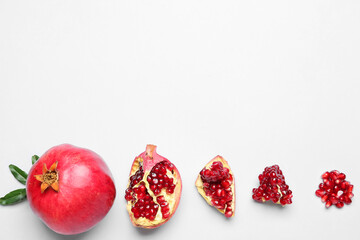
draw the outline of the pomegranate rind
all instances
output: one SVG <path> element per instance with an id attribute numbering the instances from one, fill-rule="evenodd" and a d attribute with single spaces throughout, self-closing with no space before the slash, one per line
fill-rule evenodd
<path id="1" fill-rule="evenodd" d="M 182 189 L 182 182 L 180 174 L 176 167 L 174 165 L 173 173 L 167 170 L 168 175 L 174 178 L 174 183 L 176 186 L 173 193 L 169 195 L 164 188 L 159 195 L 163 195 L 165 199 L 169 204 L 170 211 L 170 215 L 167 219 L 163 219 L 161 211 L 159 210 L 154 220 L 150 220 L 146 218 L 142 217 L 136 219 L 131 211 L 133 206 L 131 201 L 127 201 L 126 207 L 129 214 L 130 219 L 132 223 L 135 227 L 150 229 L 156 228 L 160 226 L 169 221 L 176 211 L 180 201 Z M 157 163 L 165 161 L 166 162 L 171 163 L 168 159 L 156 153 L 156 146 L 148 144 L 146 148 L 146 151 L 142 153 L 134 159 L 130 172 L 129 177 L 135 174 L 138 169 L 143 165 L 144 174 L 143 179 L 137 184 L 133 187 L 139 186 L 140 182 L 144 182 L 146 188 L 151 197 L 153 197 L 153 201 L 158 204 L 156 197 L 150 189 L 149 184 L 146 179 L 152 169 Z M 130 179 L 127 185 L 127 189 L 130 184 Z"/>
<path id="2" fill-rule="evenodd" d="M 205 168 L 209 170 L 213 162 L 218 161 L 222 163 L 224 167 L 229 169 L 229 173 L 232 175 L 233 179 L 233 181 L 231 185 L 230 184 L 231 190 L 232 194 L 233 192 L 232 202 L 231 206 L 233 213 L 231 216 L 232 218 L 235 214 L 235 188 L 235 180 L 234 175 L 227 161 L 222 157 L 218 155 L 215 157 L 205 165 Z M 195 182 L 195 185 L 199 193 L 205 200 L 209 205 L 214 207 L 220 212 L 223 214 L 225 214 L 225 209 L 227 208 L 221 209 L 219 209 L 214 206 L 211 201 L 211 197 L 207 196 L 204 190 L 203 186 L 203 182 L 199 173 L 198 176 Z"/>

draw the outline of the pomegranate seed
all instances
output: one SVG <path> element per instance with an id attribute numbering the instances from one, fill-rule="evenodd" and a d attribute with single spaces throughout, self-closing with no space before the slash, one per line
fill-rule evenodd
<path id="1" fill-rule="evenodd" d="M 225 217 L 230 218 L 233 214 L 233 212 L 232 211 L 228 211 L 226 212 L 225 213 Z"/>
<path id="2" fill-rule="evenodd" d="M 161 212 L 164 213 L 169 212 L 169 210 L 170 210 L 168 206 L 164 206 L 166 207 L 161 208 Z"/>
<path id="3" fill-rule="evenodd" d="M 230 186 L 230 182 L 227 180 L 223 180 L 221 183 L 221 184 L 224 188 L 228 188 Z"/>
<path id="4" fill-rule="evenodd" d="M 328 198 L 328 195 L 323 195 L 321 198 L 322 203 L 323 202 L 326 202 Z"/>
<path id="5" fill-rule="evenodd" d="M 340 173 L 338 176 L 338 179 L 343 180 L 347 177 L 346 176 L 344 173 Z"/>
<path id="6" fill-rule="evenodd" d="M 150 185 L 152 183 L 152 179 L 150 175 L 147 177 L 147 180 Z"/>
<path id="7" fill-rule="evenodd" d="M 159 202 L 164 202 L 165 200 L 164 196 L 158 196 L 157 199 L 158 202 L 161 203 Z"/>
<path id="8" fill-rule="evenodd" d="M 165 207 L 169 205 L 168 202 L 165 201 L 160 203 L 160 207 L 164 208 Z"/>
<path id="9" fill-rule="evenodd" d="M 327 209 L 328 208 L 332 205 L 332 202 L 331 201 L 327 201 L 325 205 Z"/>
<path id="10" fill-rule="evenodd" d="M 344 203 L 346 204 L 350 204 L 352 201 L 349 197 L 345 196 L 344 199 Z"/>
<path id="11" fill-rule="evenodd" d="M 144 185 L 140 185 L 139 188 L 141 192 L 145 192 L 146 191 L 146 187 Z"/>
<path id="12" fill-rule="evenodd" d="M 323 178 L 321 179 L 327 179 L 329 176 L 329 172 L 325 172 L 321 177 Z"/>
<path id="13" fill-rule="evenodd" d="M 218 190 L 217 188 L 216 195 L 217 197 L 221 198 L 225 196 L 225 191 L 224 190 L 219 188 Z"/>
<path id="14" fill-rule="evenodd" d="M 336 205 L 336 207 L 341 208 L 344 206 L 344 202 L 338 202 Z"/>

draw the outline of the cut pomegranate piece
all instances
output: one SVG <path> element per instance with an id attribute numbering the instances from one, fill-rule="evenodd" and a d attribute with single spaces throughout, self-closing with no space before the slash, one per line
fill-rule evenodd
<path id="1" fill-rule="evenodd" d="M 274 203 L 284 205 L 292 203 L 292 192 L 289 188 L 285 181 L 285 178 L 282 173 L 278 165 L 274 165 L 270 167 L 266 167 L 262 174 L 258 176 L 260 184 L 258 188 L 254 188 L 252 198 L 256 201 L 260 202 L 271 201 Z"/>
<path id="2" fill-rule="evenodd" d="M 136 157 L 132 165 L 128 185 L 124 195 L 127 202 L 127 208 L 131 221 L 134 226 L 145 228 L 156 228 L 168 221 L 176 211 L 180 200 L 182 188 L 182 183 L 180 175 L 175 166 L 167 159 L 161 156 L 156 153 L 156 146 L 152 145 L 147 145 L 145 152 Z"/>
<path id="3" fill-rule="evenodd" d="M 319 183 L 319 189 L 315 191 L 316 196 L 320 197 L 325 204 L 326 208 L 328 208 L 333 205 L 339 208 L 343 208 L 344 204 L 349 204 L 353 201 L 350 199 L 354 196 L 353 191 L 353 186 L 349 182 L 345 180 L 346 176 L 345 174 L 340 172 L 334 169 L 333 171 L 322 174 L 323 183 Z"/>
<path id="4" fill-rule="evenodd" d="M 200 172 L 196 180 L 195 185 L 198 191 L 208 204 L 214 207 L 228 218 L 234 216 L 235 210 L 235 184 L 233 174 L 226 160 L 224 160 L 221 156 L 217 156 L 209 162 Z"/>

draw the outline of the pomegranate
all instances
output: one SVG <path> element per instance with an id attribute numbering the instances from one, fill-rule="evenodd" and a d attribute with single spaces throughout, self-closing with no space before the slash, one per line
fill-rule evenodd
<path id="1" fill-rule="evenodd" d="M 285 181 L 283 174 L 278 165 L 274 165 L 270 167 L 266 167 L 262 174 L 259 175 L 259 179 L 260 185 L 258 188 L 254 188 L 252 198 L 256 201 L 261 202 L 270 201 L 270 200 L 274 203 L 284 205 L 292 203 L 292 192 L 289 188 Z"/>
<path id="2" fill-rule="evenodd" d="M 76 234 L 84 232 L 96 225 L 99 221 L 103 219 L 113 205 L 116 193 L 115 186 L 110 171 L 101 157 L 92 151 L 67 144 L 63 144 L 50 149 L 41 157 L 33 156 L 33 165 L 28 175 L 24 172 L 15 166 L 10 165 L 13 174 L 20 182 L 25 183 L 26 178 L 26 191 L 23 189 L 16 190 L 2 198 L 1 203 L 5 205 L 12 204 L 27 198 L 32 209 L 37 216 L 51 229 L 59 234 L 68 235 Z"/>
<path id="3" fill-rule="evenodd" d="M 146 151 L 140 154 L 133 162 L 127 187 L 125 194 L 125 198 L 127 202 L 127 209 L 129 213 L 130 219 L 134 226 L 145 228 L 155 228 L 160 226 L 166 222 L 172 217 L 176 210 L 180 200 L 182 188 L 182 182 L 178 169 L 169 160 L 156 153 L 156 146 L 152 145 L 146 145 Z"/>
<path id="4" fill-rule="evenodd" d="M 208 163 L 205 166 L 200 172 L 196 180 L 195 185 L 198 191 L 208 204 L 214 207 L 228 218 L 234 216 L 235 210 L 235 183 L 233 174 L 228 163 L 225 159 L 220 156 L 217 156 Z"/>
<path id="5" fill-rule="evenodd" d="M 346 176 L 345 174 L 340 172 L 334 169 L 333 171 L 322 174 L 323 183 L 319 183 L 319 189 L 315 191 L 316 196 L 320 197 L 325 204 L 326 208 L 328 208 L 333 205 L 339 208 L 343 208 L 344 204 L 349 204 L 353 201 L 350 199 L 354 196 L 353 191 L 353 185 L 349 182 L 345 180 Z"/>

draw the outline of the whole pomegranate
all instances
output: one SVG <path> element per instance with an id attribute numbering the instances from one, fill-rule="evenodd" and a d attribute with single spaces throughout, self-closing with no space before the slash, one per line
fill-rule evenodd
<path id="1" fill-rule="evenodd" d="M 127 209 L 129 213 L 130 219 L 134 226 L 145 228 L 155 228 L 160 226 L 169 220 L 175 212 L 178 206 L 181 197 L 182 185 L 180 174 L 175 166 L 167 159 L 156 153 L 156 146 L 147 144 L 146 151 L 139 155 L 133 162 L 131 169 L 127 188 L 125 192 L 125 198 L 127 202 Z"/>
<path id="2" fill-rule="evenodd" d="M 22 200 L 21 196 L 28 199 L 30 206 L 36 215 L 52 230 L 60 234 L 67 235 L 78 234 L 87 231 L 104 218 L 112 206 L 116 195 L 115 186 L 109 169 L 101 157 L 94 152 L 87 149 L 77 147 L 67 144 L 63 144 L 50 149 L 42 156 L 37 160 L 36 156 L 32 157 L 34 163 L 28 175 L 24 172 L 15 166 L 10 165 L 10 169 L 15 177 L 21 182 L 21 176 L 26 179 L 26 194 L 23 189 L 16 190 L 2 198 L 3 203 L 11 204 L 16 202 Z M 17 201 L 12 201 L 15 193 Z"/>
<path id="3" fill-rule="evenodd" d="M 196 180 L 195 185 L 197 189 L 200 194 L 206 201 L 210 205 L 214 207 L 228 218 L 233 217 L 235 213 L 235 183 L 233 174 L 228 163 L 225 159 L 220 156 L 216 156 L 216 157 L 206 164 L 204 168 L 200 172 Z"/>

